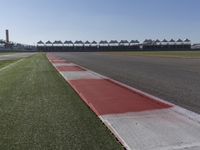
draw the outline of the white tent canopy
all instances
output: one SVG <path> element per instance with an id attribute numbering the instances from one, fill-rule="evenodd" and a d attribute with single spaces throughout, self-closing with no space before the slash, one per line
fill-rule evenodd
<path id="1" fill-rule="evenodd" d="M 105 40 L 104 42 L 103 40 L 99 42 L 99 46 L 108 46 L 109 45 L 108 41 Z"/>
<path id="2" fill-rule="evenodd" d="M 117 40 L 111 40 L 109 43 L 110 46 L 118 46 L 119 44 Z"/>

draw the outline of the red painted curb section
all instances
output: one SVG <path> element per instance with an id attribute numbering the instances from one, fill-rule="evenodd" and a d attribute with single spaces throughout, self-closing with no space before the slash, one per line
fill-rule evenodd
<path id="1" fill-rule="evenodd" d="M 66 63 L 70 63 L 65 60 L 54 59 L 50 59 L 53 64 Z"/>
<path id="2" fill-rule="evenodd" d="M 154 100 L 144 96 L 142 96 L 128 89 L 114 83 L 108 80 L 104 79 L 98 80 L 100 79 L 81 79 L 79 80 L 73 80 L 69 81 L 71 85 L 75 88 L 78 93 L 84 96 L 84 101 L 91 106 L 92 104 L 92 109 L 96 109 L 94 110 L 98 115 L 115 114 L 131 112 L 138 112 L 151 110 L 168 108 L 171 107 L 170 105 L 157 101 Z"/>
<path id="3" fill-rule="evenodd" d="M 77 66 L 58 66 L 56 67 L 58 71 L 62 72 L 73 71 L 85 71 L 85 70 Z"/>

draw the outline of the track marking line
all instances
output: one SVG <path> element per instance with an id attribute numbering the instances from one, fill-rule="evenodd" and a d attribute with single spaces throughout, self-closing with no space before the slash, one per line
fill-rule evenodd
<path id="1" fill-rule="evenodd" d="M 0 69 L 0 72 L 7 69 L 11 67 L 24 60 L 25 59 L 21 59 L 17 61 L 8 65 L 7 65 L 4 67 Z"/>

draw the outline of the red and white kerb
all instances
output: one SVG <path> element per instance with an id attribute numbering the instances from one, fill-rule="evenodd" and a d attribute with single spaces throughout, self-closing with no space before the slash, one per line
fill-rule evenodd
<path id="1" fill-rule="evenodd" d="M 52 54 L 48 54 L 48 59 L 58 71 L 79 95 L 82 99 L 98 116 L 113 133 L 124 146 L 126 149 L 141 150 L 200 150 L 200 116 L 197 114 L 170 103 L 128 86 L 109 78 L 84 68 L 78 65 L 74 64 Z"/>

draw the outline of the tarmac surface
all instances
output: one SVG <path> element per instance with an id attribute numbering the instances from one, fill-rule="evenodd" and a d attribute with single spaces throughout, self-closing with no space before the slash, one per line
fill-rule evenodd
<path id="1" fill-rule="evenodd" d="M 200 113 L 200 59 L 168 58 L 152 57 L 130 56 L 122 56 L 114 55 L 103 53 L 71 53 L 55 53 L 56 55 L 94 71 L 101 74 L 112 78 L 133 87 L 158 97 L 165 100 L 173 103 L 198 113 Z"/>
<path id="2" fill-rule="evenodd" d="M 0 53 L 0 61 L 7 60 L 17 60 L 23 58 L 28 57 L 36 53 Z"/>

